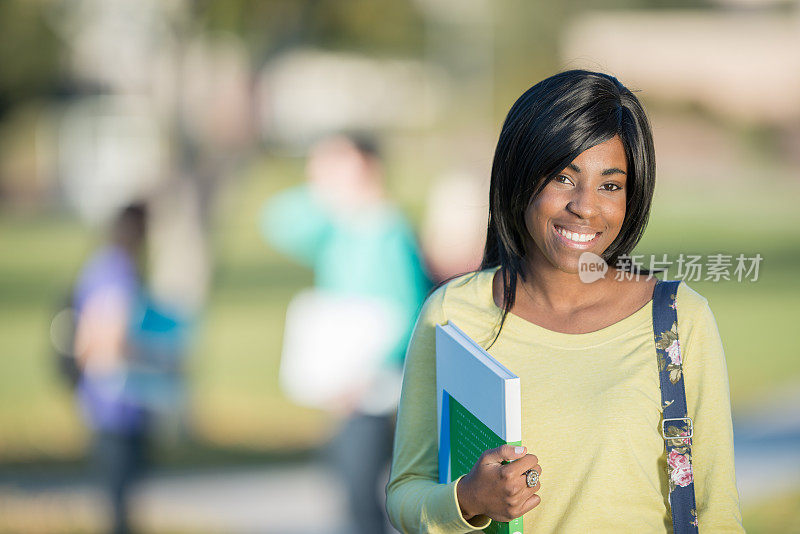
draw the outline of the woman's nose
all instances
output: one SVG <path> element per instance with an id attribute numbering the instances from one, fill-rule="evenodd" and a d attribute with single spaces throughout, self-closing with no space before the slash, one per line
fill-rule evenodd
<path id="1" fill-rule="evenodd" d="M 579 217 L 583 219 L 589 219 L 596 215 L 599 211 L 597 203 L 597 197 L 595 193 L 592 189 L 578 186 L 573 191 L 572 196 L 567 205 L 567 210 Z"/>

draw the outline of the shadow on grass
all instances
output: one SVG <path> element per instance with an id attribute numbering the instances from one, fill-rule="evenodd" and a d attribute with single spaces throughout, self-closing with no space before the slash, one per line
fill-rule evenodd
<path id="1" fill-rule="evenodd" d="M 165 473 L 169 472 L 233 468 L 239 468 L 251 466 L 261 468 L 273 466 L 282 467 L 305 464 L 320 456 L 321 448 L 296 448 L 284 450 L 260 450 L 242 447 L 222 447 L 195 440 L 185 440 L 178 445 L 151 444 L 149 451 L 150 464 L 148 468 L 149 472 Z M 12 485 L 20 489 L 33 490 L 46 487 L 53 488 L 68 486 L 91 479 L 91 460 L 87 457 L 60 460 L 50 459 L 38 459 L 34 461 L 6 461 L 0 464 L 0 485 Z"/>

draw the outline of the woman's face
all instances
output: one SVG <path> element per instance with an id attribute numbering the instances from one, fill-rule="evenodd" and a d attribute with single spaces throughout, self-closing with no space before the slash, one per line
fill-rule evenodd
<path id="1" fill-rule="evenodd" d="M 534 267 L 545 261 L 559 270 L 570 273 L 577 273 L 579 256 L 589 250 L 600 257 L 619 234 L 626 213 L 627 164 L 624 147 L 620 138 L 616 136 L 611 139 L 586 150 L 579 155 L 530 202 L 525 214 L 526 225 L 531 241 L 527 250 Z"/>

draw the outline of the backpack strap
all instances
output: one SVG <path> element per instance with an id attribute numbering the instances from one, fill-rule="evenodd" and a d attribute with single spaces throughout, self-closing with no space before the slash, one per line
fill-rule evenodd
<path id="1" fill-rule="evenodd" d="M 654 289 L 653 302 L 653 327 L 660 382 L 661 397 L 663 416 L 661 427 L 662 436 L 665 440 L 667 463 L 666 469 L 668 478 L 669 489 L 668 502 L 671 509 L 674 534 L 698 534 L 698 528 L 693 479 L 691 449 L 691 438 L 693 434 L 693 423 L 687 412 L 680 345 L 678 338 L 676 303 L 676 296 L 680 280 L 676 281 L 658 281 Z"/>

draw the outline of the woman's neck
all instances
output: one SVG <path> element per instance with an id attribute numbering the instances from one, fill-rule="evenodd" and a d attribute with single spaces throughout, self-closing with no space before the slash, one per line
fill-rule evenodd
<path id="1" fill-rule="evenodd" d="M 526 265 L 525 278 L 518 277 L 515 306 L 533 306 L 539 309 L 550 310 L 557 313 L 568 313 L 595 305 L 607 296 L 608 286 L 604 278 L 592 283 L 583 283 L 577 273 L 571 273 L 560 270 L 542 258 L 541 261 L 532 260 Z"/>

